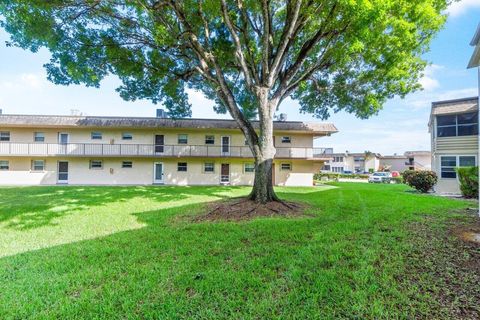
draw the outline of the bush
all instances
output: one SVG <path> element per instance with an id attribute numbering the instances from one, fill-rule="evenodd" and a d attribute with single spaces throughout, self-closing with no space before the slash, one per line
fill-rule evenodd
<path id="1" fill-rule="evenodd" d="M 338 180 L 339 178 L 358 179 L 368 179 L 369 175 L 367 174 L 349 174 L 333 173 L 327 172 L 329 173 L 323 172 L 319 172 L 321 173 L 316 173 L 314 176 L 314 180 Z"/>
<path id="2" fill-rule="evenodd" d="M 391 180 L 392 181 L 396 184 L 402 184 L 404 182 L 404 178 L 403 180 L 402 176 L 398 176 L 396 177 L 392 177 Z"/>
<path id="3" fill-rule="evenodd" d="M 413 175 L 414 175 L 416 171 L 414 170 L 405 170 L 402 174 L 403 180 L 407 185 L 409 180 Z"/>
<path id="4" fill-rule="evenodd" d="M 437 183 L 438 179 L 437 174 L 432 171 L 418 171 L 408 170 L 404 172 L 403 178 L 406 184 L 410 186 L 423 193 L 427 193 Z"/>
<path id="5" fill-rule="evenodd" d="M 463 167 L 457 168 L 457 172 L 459 179 L 460 185 L 460 189 L 464 197 L 469 198 L 478 198 L 479 185 L 478 174 L 478 167 Z"/>

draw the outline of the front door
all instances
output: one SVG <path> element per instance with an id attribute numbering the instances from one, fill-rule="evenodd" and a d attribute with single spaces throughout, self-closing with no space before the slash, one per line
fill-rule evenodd
<path id="1" fill-rule="evenodd" d="M 155 153 L 164 153 L 164 135 L 155 135 Z"/>
<path id="2" fill-rule="evenodd" d="M 58 173 L 57 182 L 60 183 L 68 183 L 69 167 L 68 161 L 58 161 Z"/>
<path id="3" fill-rule="evenodd" d="M 230 166 L 231 165 L 223 163 L 225 164 L 221 164 L 221 182 L 222 184 L 226 184 L 230 183 Z"/>
<path id="4" fill-rule="evenodd" d="M 230 155 L 230 137 L 228 136 L 222 136 L 221 141 L 222 146 L 221 144 L 222 155 Z"/>
<path id="5" fill-rule="evenodd" d="M 67 133 L 59 133 L 59 144 L 68 144 L 69 140 L 69 134 Z"/>
<path id="6" fill-rule="evenodd" d="M 164 177 L 163 168 L 163 163 L 159 162 L 155 162 L 154 165 L 154 183 L 157 184 L 161 184 L 164 182 L 163 175 Z"/>

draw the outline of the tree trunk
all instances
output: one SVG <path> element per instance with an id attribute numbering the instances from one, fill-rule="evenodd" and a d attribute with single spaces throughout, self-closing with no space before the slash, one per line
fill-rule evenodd
<path id="1" fill-rule="evenodd" d="M 258 93 L 260 106 L 259 107 L 259 128 L 258 145 L 253 148 L 255 160 L 255 175 L 253 188 L 249 198 L 259 203 L 265 203 L 279 200 L 273 189 L 272 172 L 273 159 L 276 152 L 273 139 L 273 116 L 276 106 L 275 102 L 268 101 L 268 90 L 265 90 Z"/>

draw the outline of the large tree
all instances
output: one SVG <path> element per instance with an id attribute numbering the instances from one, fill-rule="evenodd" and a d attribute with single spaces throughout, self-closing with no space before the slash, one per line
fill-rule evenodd
<path id="1" fill-rule="evenodd" d="M 230 114 L 244 134 L 255 159 L 256 169 L 251 199 L 261 202 L 276 200 L 271 178 L 272 160 L 275 154 L 273 142 L 273 115 L 287 96 L 299 101 L 300 111 L 325 119 L 333 112 L 344 110 L 363 119 L 376 114 L 388 98 L 405 95 L 419 88 L 418 81 L 426 64 L 422 57 L 431 39 L 445 21 L 444 11 L 448 0 L 144 0 L 0 0 L 1 25 L 12 35 L 8 44 L 35 51 L 44 46 L 52 53 L 51 61 L 45 65 L 49 81 L 64 85 L 84 83 L 88 86 L 99 86 L 102 79 L 110 74 L 116 75 L 123 81 L 117 92 L 126 100 L 145 99 L 163 103 L 173 117 L 191 116 L 186 88 L 197 89 L 216 102 L 216 112 Z M 257 116 L 260 129 L 255 130 L 251 120 Z"/>

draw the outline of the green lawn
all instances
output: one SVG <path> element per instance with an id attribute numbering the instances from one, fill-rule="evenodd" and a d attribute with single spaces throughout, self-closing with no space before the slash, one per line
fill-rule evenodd
<path id="1" fill-rule="evenodd" d="M 201 212 L 203 203 L 231 196 L 247 195 L 249 188 L 239 187 L 32 187 L 0 189 L 0 319 L 157 318 L 247 319 L 274 318 L 290 319 L 325 318 L 403 318 L 428 315 L 435 306 L 433 296 L 418 290 L 415 283 L 404 276 L 411 267 L 410 256 L 415 250 L 419 235 L 414 234 L 410 226 L 419 223 L 433 230 L 443 230 L 446 221 L 466 218 L 462 215 L 447 212 L 473 205 L 469 202 L 416 194 L 403 185 L 381 185 L 337 183 L 328 186 L 309 188 L 277 188 L 278 195 L 287 200 L 309 202 L 312 216 L 299 218 L 263 218 L 245 222 L 192 223 L 191 216 Z"/>

